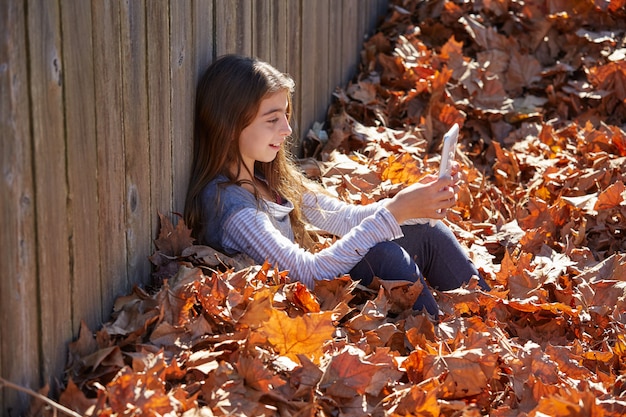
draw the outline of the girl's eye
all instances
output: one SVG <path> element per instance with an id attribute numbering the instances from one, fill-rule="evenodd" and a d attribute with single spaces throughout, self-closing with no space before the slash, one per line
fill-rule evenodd
<path id="1" fill-rule="evenodd" d="M 278 118 L 274 118 L 268 121 L 268 122 L 273 124 L 277 122 L 278 122 L 279 119 Z"/>

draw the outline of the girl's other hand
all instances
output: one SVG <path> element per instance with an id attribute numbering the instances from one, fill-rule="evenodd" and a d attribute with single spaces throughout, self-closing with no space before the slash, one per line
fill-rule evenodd
<path id="1" fill-rule="evenodd" d="M 445 217 L 446 209 L 455 205 L 456 200 L 455 179 L 446 177 L 440 178 L 431 175 L 426 177 L 421 181 L 411 185 L 403 189 L 385 203 L 385 207 L 393 214 L 397 222 L 400 224 L 407 220 L 419 218 L 441 219 Z M 456 172 L 453 177 L 458 174 L 458 163 L 456 167 Z"/>
<path id="2" fill-rule="evenodd" d="M 453 182 L 453 186 L 454 188 L 455 194 L 457 194 L 459 190 L 459 184 L 462 182 L 460 165 L 457 161 L 452 161 L 451 166 L 451 178 Z"/>
<path id="3" fill-rule="evenodd" d="M 457 183 L 460 178 L 460 165 L 458 162 L 454 161 L 452 161 L 450 167 L 451 165 L 451 177 L 457 181 Z"/>

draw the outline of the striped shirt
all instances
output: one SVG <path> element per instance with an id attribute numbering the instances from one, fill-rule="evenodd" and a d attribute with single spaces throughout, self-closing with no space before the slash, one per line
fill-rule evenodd
<path id="1" fill-rule="evenodd" d="M 259 203 L 251 193 L 241 187 L 230 184 L 220 186 L 219 177 L 207 186 L 203 194 L 204 220 L 205 227 L 202 235 L 208 244 L 229 254 L 244 253 L 259 263 L 266 261 L 281 270 L 288 270 L 290 278 L 300 281 L 309 288 L 313 288 L 315 280 L 331 279 L 349 272 L 375 244 L 404 236 L 400 227 L 392 214 L 383 205 L 382 201 L 364 206 L 350 205 L 328 195 L 308 193 L 303 196 L 302 212 L 306 221 L 315 227 L 340 237 L 334 244 L 315 253 L 309 252 L 294 242 L 289 217 L 293 206 L 290 201 L 282 204 L 266 201 Z"/>

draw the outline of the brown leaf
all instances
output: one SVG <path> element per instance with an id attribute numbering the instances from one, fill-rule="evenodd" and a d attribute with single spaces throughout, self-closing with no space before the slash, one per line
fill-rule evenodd
<path id="1" fill-rule="evenodd" d="M 355 281 L 349 276 L 344 274 L 344 276 L 331 280 L 319 280 L 315 282 L 314 294 L 320 299 L 320 309 L 323 311 L 333 310 L 342 304 L 348 304 L 354 297 L 352 293 L 358 284 L 359 283 Z"/>
<path id="2" fill-rule="evenodd" d="M 300 365 L 292 372 L 290 381 L 296 388 L 296 392 L 293 394 L 294 398 L 299 398 L 303 397 L 306 399 L 312 399 L 314 393 L 323 375 L 323 371 L 312 361 L 305 355 L 298 355 Z"/>
<path id="3" fill-rule="evenodd" d="M 338 398 L 353 398 L 357 395 L 364 395 L 368 388 L 374 375 L 378 370 L 377 366 L 362 359 L 358 352 L 351 352 L 348 348 L 333 356 L 319 384 L 320 388 L 325 391 L 327 395 Z"/>
<path id="4" fill-rule="evenodd" d="M 523 55 L 514 49 L 511 54 L 507 73 L 506 74 L 506 90 L 510 92 L 514 92 L 525 87 L 529 87 L 534 83 L 539 81 L 542 67 L 538 60 L 531 55 Z"/>
<path id="5" fill-rule="evenodd" d="M 239 324 L 247 326 L 253 329 L 260 327 L 265 322 L 271 319 L 273 312 L 271 300 L 275 292 L 274 290 L 267 288 L 263 288 L 256 291 L 253 295 L 253 299 L 249 302 L 245 311 L 238 321 Z"/>
<path id="6" fill-rule="evenodd" d="M 493 366 L 489 366 L 484 370 L 480 363 L 486 362 L 488 353 L 477 350 L 466 350 L 458 349 L 448 355 L 429 355 L 424 358 L 424 378 L 430 378 L 445 373 L 445 377 L 442 383 L 440 395 L 447 399 L 463 398 L 476 395 L 487 389 L 489 380 L 492 376 Z"/>
<path id="7" fill-rule="evenodd" d="M 60 394 L 59 403 L 83 415 L 90 415 L 96 403 L 96 399 L 92 398 L 92 399 L 87 398 L 85 394 L 81 391 L 71 378 L 70 378 L 64 391 Z"/>
<path id="8" fill-rule="evenodd" d="M 608 188 L 601 192 L 594 207 L 595 210 L 607 210 L 624 205 L 626 198 L 626 187 L 622 181 L 618 181 L 615 183 L 610 185 Z"/>
<path id="9" fill-rule="evenodd" d="M 184 249 L 192 245 L 194 240 L 191 236 L 191 230 L 186 227 L 183 219 L 180 218 L 175 228 L 170 219 L 159 212 L 159 217 L 161 223 L 159 236 L 155 241 L 155 245 L 159 251 L 168 256 L 176 256 L 181 255 Z"/>
<path id="10" fill-rule="evenodd" d="M 389 301 L 389 313 L 398 314 L 412 310 L 414 304 L 424 288 L 423 284 L 419 281 L 414 282 L 397 280 L 382 280 L 375 276 L 369 287 L 373 289 L 384 288 L 386 296 Z"/>
<path id="11" fill-rule="evenodd" d="M 277 388 L 287 383 L 277 375 L 270 371 L 262 361 L 256 358 L 242 355 L 236 365 L 240 375 L 244 378 L 247 385 L 261 392 L 268 393 Z"/>

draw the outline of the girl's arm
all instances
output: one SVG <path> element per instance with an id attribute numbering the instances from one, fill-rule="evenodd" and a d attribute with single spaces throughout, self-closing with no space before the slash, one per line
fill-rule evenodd
<path id="1" fill-rule="evenodd" d="M 380 206 L 375 213 L 364 219 L 333 245 L 314 254 L 303 249 L 279 232 L 274 226 L 266 213 L 252 208 L 243 209 L 232 216 L 224 223 L 223 244 L 226 249 L 244 253 L 253 258 L 256 262 L 261 263 L 266 260 L 279 269 L 288 271 L 291 278 L 299 281 L 313 289 L 314 280 L 331 279 L 349 272 L 373 246 L 380 242 L 400 238 L 403 234 L 393 215 L 385 208 Z"/>
<path id="2" fill-rule="evenodd" d="M 458 164 L 453 164 L 454 173 L 453 178 L 444 178 L 426 177 L 423 182 L 413 184 L 405 188 L 393 197 L 384 199 L 370 205 L 352 205 L 322 193 L 318 194 L 308 193 L 304 195 L 302 208 L 305 216 L 312 225 L 332 234 L 339 236 L 346 234 L 363 220 L 374 213 L 382 206 L 386 207 L 399 224 L 411 224 L 425 222 L 421 219 L 442 219 L 445 215 L 445 210 L 453 205 L 456 200 L 456 188 Z"/>
<path id="3" fill-rule="evenodd" d="M 328 233 L 341 237 L 350 232 L 350 230 L 358 225 L 366 218 L 374 214 L 385 201 L 381 201 L 366 205 L 357 205 L 345 203 L 337 198 L 322 193 L 318 194 L 308 193 L 303 195 L 302 210 L 307 221 L 312 225 Z"/>

